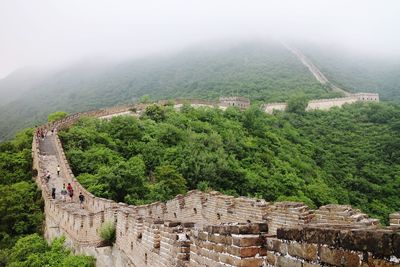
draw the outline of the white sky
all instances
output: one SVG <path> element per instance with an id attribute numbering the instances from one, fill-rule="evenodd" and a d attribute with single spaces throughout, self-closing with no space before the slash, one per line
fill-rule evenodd
<path id="1" fill-rule="evenodd" d="M 400 55 L 400 1 L 392 0 L 369 1 L 365 0 L 284 0 L 269 1 L 235 0 L 143 0 L 139 1 L 133 0 L 0 0 L 0 79 L 17 68 L 29 65 L 50 64 L 77 60 L 83 57 L 98 55 L 109 57 L 134 56 L 180 48 L 196 43 L 228 38 L 279 37 L 290 37 L 307 40 L 324 42 L 330 45 L 338 45 L 364 52 L 368 52 L 378 55 Z"/>

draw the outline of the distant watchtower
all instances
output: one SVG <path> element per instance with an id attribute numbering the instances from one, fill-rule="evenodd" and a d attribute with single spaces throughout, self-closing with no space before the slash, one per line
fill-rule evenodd
<path id="1" fill-rule="evenodd" d="M 219 100 L 219 105 L 222 106 L 227 107 L 231 106 L 240 108 L 241 109 L 247 109 L 250 105 L 250 101 L 248 98 L 236 96 L 231 96 L 233 97 L 220 97 Z"/>

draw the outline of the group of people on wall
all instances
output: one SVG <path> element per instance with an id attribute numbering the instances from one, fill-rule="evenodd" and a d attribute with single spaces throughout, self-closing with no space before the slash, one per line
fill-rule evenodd
<path id="1" fill-rule="evenodd" d="M 60 198 L 62 202 L 69 202 L 72 203 L 73 201 L 74 191 L 73 187 L 70 182 L 69 184 L 68 182 L 66 186 L 64 182 L 63 185 L 61 189 L 59 190 Z M 55 130 L 51 130 L 50 134 L 46 128 L 37 128 L 35 133 L 37 140 L 42 141 L 44 141 L 47 136 L 50 135 L 54 134 Z M 55 183 L 52 184 L 51 192 L 51 196 L 54 201 L 57 197 L 57 188 L 55 187 Z M 51 174 L 49 170 L 46 170 L 46 171 L 43 178 L 48 185 L 51 179 Z M 80 208 L 84 209 L 84 205 L 85 197 L 80 191 L 79 197 L 78 195 L 80 206 Z M 57 176 L 60 179 L 61 170 L 60 165 L 57 165 L 57 170 L 56 168 Z M 69 201 L 67 200 L 68 196 L 69 197 Z M 45 155 L 43 155 L 44 157 L 45 159 Z"/>

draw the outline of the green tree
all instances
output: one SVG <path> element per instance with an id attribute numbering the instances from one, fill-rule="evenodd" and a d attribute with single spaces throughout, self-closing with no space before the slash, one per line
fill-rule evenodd
<path id="1" fill-rule="evenodd" d="M 67 113 L 62 111 L 59 111 L 52 113 L 48 115 L 48 122 L 53 122 L 61 119 L 67 116 L 69 114 Z"/>
<path id="2" fill-rule="evenodd" d="M 308 101 L 305 95 L 294 95 L 296 96 L 292 96 L 287 102 L 287 107 L 286 109 L 288 112 L 301 114 L 304 113 L 308 104 Z"/>
<path id="3" fill-rule="evenodd" d="M 94 267 L 94 258 L 86 256 L 74 256 L 69 250 L 64 247 L 65 237 L 56 238 L 49 247 L 45 240 L 37 234 L 33 234 L 20 238 L 10 250 L 10 254 L 7 260 L 7 266 L 14 267 L 34 267 L 49 266 L 54 267 L 73 266 Z"/>
<path id="4" fill-rule="evenodd" d="M 186 181 L 181 174 L 177 171 L 175 167 L 170 165 L 162 165 L 164 166 L 157 167 L 155 173 L 156 180 L 157 182 L 154 189 L 156 194 L 155 198 L 158 200 L 164 201 L 172 198 L 179 194 L 185 193 L 187 189 L 186 186 Z"/>
<path id="5" fill-rule="evenodd" d="M 164 108 L 158 105 L 157 105 L 154 104 L 147 107 L 146 108 L 145 113 L 144 113 L 146 117 L 153 120 L 157 122 L 159 122 L 163 121 L 166 117 L 166 113 Z"/>
<path id="6" fill-rule="evenodd" d="M 150 103 L 151 101 L 150 96 L 146 94 L 146 95 L 141 96 L 139 102 L 142 103 Z"/>

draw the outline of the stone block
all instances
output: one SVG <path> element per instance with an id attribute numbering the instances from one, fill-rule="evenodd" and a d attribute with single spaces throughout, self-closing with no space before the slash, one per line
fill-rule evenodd
<path id="1" fill-rule="evenodd" d="M 360 266 L 360 259 L 358 255 L 354 253 L 338 249 L 332 249 L 321 245 L 320 249 L 319 254 L 321 262 L 329 264 L 336 266 L 347 266 L 356 267 Z"/>
<path id="2" fill-rule="evenodd" d="M 381 259 L 375 259 L 371 258 L 366 262 L 362 262 L 361 267 L 400 267 L 400 263 L 389 262 L 389 261 Z"/>
<path id="3" fill-rule="evenodd" d="M 302 232 L 302 238 L 301 238 L 303 242 L 321 244 L 325 244 L 329 246 L 333 246 L 336 247 L 339 243 L 340 231 L 339 229 L 335 229 L 312 227 L 305 227 Z"/>
<path id="4" fill-rule="evenodd" d="M 367 251 L 371 253 L 377 257 L 387 257 L 392 255 L 393 250 L 392 244 L 393 232 L 389 230 L 352 230 L 350 231 L 342 231 L 340 235 L 341 245 L 344 249 L 360 251 Z"/>
<path id="5" fill-rule="evenodd" d="M 266 256 L 266 260 L 269 265 L 275 266 L 276 262 L 276 259 L 277 257 L 273 252 L 267 251 Z"/>
<path id="6" fill-rule="evenodd" d="M 208 239 L 208 233 L 206 232 L 202 232 L 202 231 L 198 233 L 198 239 L 200 240 L 207 241 Z"/>
<path id="7" fill-rule="evenodd" d="M 237 257 L 233 257 L 232 255 L 226 254 L 220 254 L 219 258 L 221 262 L 231 265 L 236 266 L 235 264 L 238 259 Z"/>
<path id="8" fill-rule="evenodd" d="M 261 248 L 256 246 L 252 247 L 244 247 L 230 246 L 226 248 L 227 253 L 228 253 L 235 256 L 244 258 L 245 257 L 253 257 L 259 253 L 260 249 Z"/>
<path id="9" fill-rule="evenodd" d="M 303 237 L 303 233 L 302 228 L 278 228 L 277 231 L 277 238 L 281 239 L 297 241 L 301 241 Z"/>
<path id="10" fill-rule="evenodd" d="M 255 235 L 232 235 L 232 244 L 236 246 L 242 247 L 251 246 L 258 246 L 262 245 L 264 240 L 261 236 Z"/>
<path id="11" fill-rule="evenodd" d="M 311 261 L 315 261 L 317 258 L 318 249 L 317 245 L 313 244 L 301 243 L 294 242 L 289 244 L 288 245 L 288 254 L 292 256 L 298 257 Z"/>
<path id="12" fill-rule="evenodd" d="M 277 258 L 276 265 L 274 266 L 281 267 L 302 267 L 302 262 L 300 260 L 292 259 L 289 258 L 284 256 L 280 256 Z"/>
<path id="13" fill-rule="evenodd" d="M 235 261 L 236 265 L 234 266 L 243 267 L 257 267 L 264 266 L 264 259 L 260 258 L 247 258 L 243 259 L 239 259 Z"/>
<path id="14" fill-rule="evenodd" d="M 211 242 L 222 244 L 225 244 L 226 242 L 226 236 L 224 235 L 216 234 L 212 234 L 208 236 L 208 240 Z"/>
<path id="15" fill-rule="evenodd" d="M 226 252 L 227 248 L 225 245 L 226 244 L 212 244 L 212 245 L 211 249 L 215 251 L 215 252 L 222 253 Z"/>
<path id="16" fill-rule="evenodd" d="M 266 246 L 267 250 L 278 252 L 283 254 L 287 254 L 288 249 L 287 248 L 287 244 L 282 242 L 283 241 L 275 238 L 267 238 L 266 242 Z"/>

